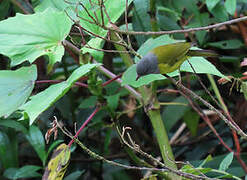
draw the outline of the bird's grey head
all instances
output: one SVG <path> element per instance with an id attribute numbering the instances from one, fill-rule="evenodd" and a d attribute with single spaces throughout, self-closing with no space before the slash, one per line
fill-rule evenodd
<path id="1" fill-rule="evenodd" d="M 158 64 L 158 60 L 156 56 L 151 52 L 149 53 L 142 58 L 137 64 L 136 68 L 137 74 L 138 75 L 136 80 L 137 80 L 142 76 L 150 74 L 156 74 L 160 73 L 159 71 Z"/>

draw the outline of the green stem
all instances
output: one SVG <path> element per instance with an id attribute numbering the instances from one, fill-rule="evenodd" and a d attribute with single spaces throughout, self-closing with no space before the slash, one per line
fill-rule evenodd
<path id="1" fill-rule="evenodd" d="M 163 121 L 161 117 L 160 106 L 158 99 L 157 101 L 156 92 L 156 85 L 157 84 L 153 83 L 151 88 L 142 87 L 140 90 L 142 94 L 143 99 L 144 107 L 147 107 L 146 112 L 150 119 L 155 133 L 156 135 L 159 146 L 164 164 L 168 167 L 172 169 L 176 170 L 177 168 L 171 146 L 170 147 L 169 141 L 165 127 Z M 169 173 L 168 175 L 168 179 L 182 179 L 176 175 L 177 174 Z"/>
<path id="2" fill-rule="evenodd" d="M 150 21 L 152 32 L 156 32 L 160 30 L 157 22 L 156 13 L 156 0 L 150 0 Z M 159 35 L 157 35 L 153 34 L 152 37 L 155 38 Z"/>
<path id="3" fill-rule="evenodd" d="M 129 66 L 133 65 L 133 61 L 131 57 L 128 53 L 119 53 L 123 61 L 127 67 L 131 67 Z M 118 42 L 122 40 L 116 32 L 112 31 L 111 32 L 111 40 Z M 126 48 L 125 47 L 118 44 L 114 43 L 115 48 L 119 51 L 126 51 Z"/>
<path id="4" fill-rule="evenodd" d="M 224 102 L 223 101 L 218 88 L 212 76 L 213 75 L 207 74 L 207 76 L 211 84 L 215 94 L 220 103 L 222 107 L 225 112 L 228 112 L 228 110 Z"/>

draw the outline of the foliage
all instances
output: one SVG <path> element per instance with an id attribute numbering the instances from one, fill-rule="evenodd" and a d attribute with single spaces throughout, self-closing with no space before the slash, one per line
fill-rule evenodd
<path id="1" fill-rule="evenodd" d="M 246 135 L 246 100 L 247 94 L 245 66 L 246 66 L 247 22 L 246 18 L 234 23 L 229 21 L 246 15 L 247 7 L 247 0 L 181 0 L 177 1 L 163 0 L 86 0 L 82 1 L 74 0 L 52 0 L 10 1 L 0 1 L 0 153 L 0 179 L 63 179 L 110 179 L 182 179 L 196 178 L 242 179 L 247 172 Z M 158 46 L 183 41 L 189 41 L 197 44 L 195 49 L 209 49 L 218 53 L 219 57 L 210 58 L 196 57 L 190 58 L 181 65 L 182 82 L 188 89 L 176 82 L 179 71 L 171 72 L 166 77 L 160 74 L 151 74 L 136 80 L 136 63 L 150 50 Z M 213 24 L 220 25 L 213 28 L 199 29 Z M 227 124 L 222 121 L 222 116 L 226 118 Z M 179 165 L 174 160 L 180 160 Z"/>

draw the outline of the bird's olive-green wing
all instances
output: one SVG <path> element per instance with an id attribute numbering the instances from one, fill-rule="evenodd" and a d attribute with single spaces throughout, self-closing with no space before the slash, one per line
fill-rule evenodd
<path id="1" fill-rule="evenodd" d="M 155 54 L 158 58 L 158 64 L 160 71 L 160 73 L 167 73 L 172 72 L 177 69 L 178 69 L 181 64 L 186 60 L 187 56 L 187 54 L 191 46 L 191 43 L 181 42 L 179 43 L 177 43 L 160 46 L 150 51 Z"/>

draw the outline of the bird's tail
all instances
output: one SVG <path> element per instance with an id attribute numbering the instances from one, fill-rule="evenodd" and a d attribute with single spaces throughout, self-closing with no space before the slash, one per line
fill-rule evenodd
<path id="1" fill-rule="evenodd" d="M 189 50 L 188 52 L 188 56 L 196 56 L 211 57 L 219 57 L 220 55 L 215 52 L 211 50 Z"/>

